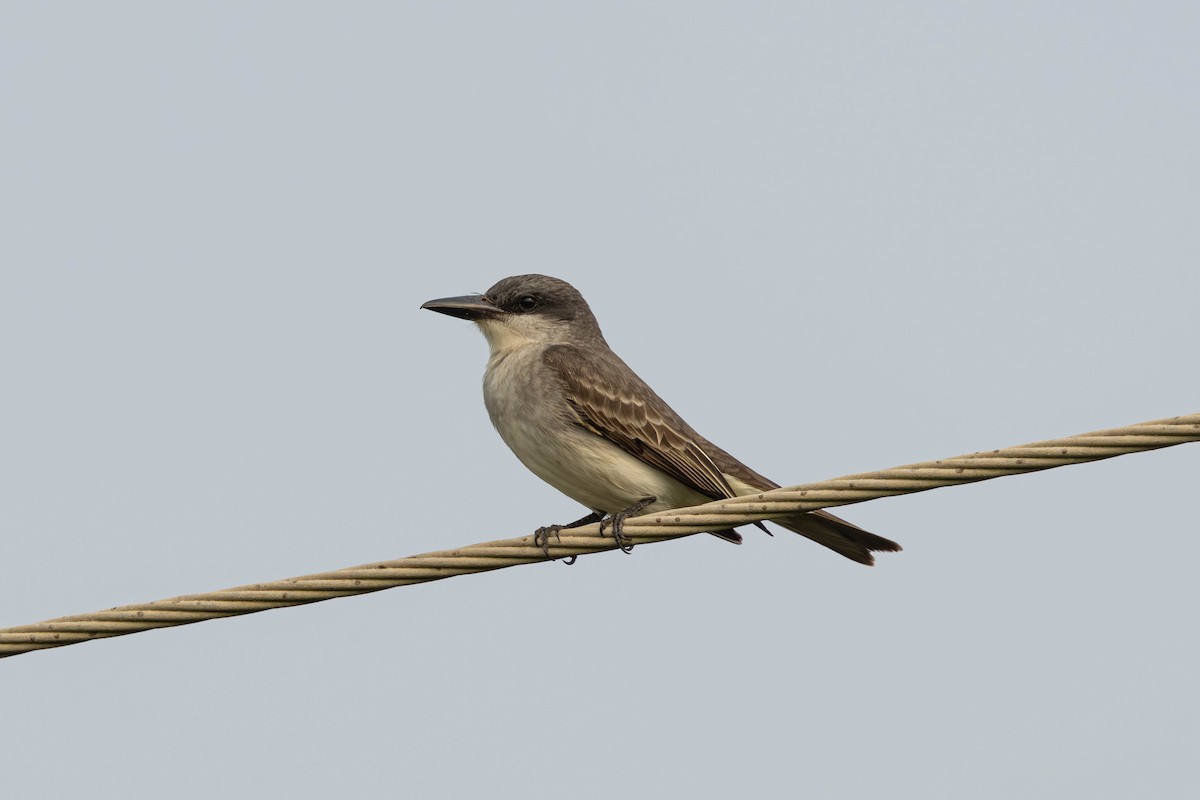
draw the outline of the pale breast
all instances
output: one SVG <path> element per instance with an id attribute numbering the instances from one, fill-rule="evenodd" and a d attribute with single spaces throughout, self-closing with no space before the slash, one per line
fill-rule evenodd
<path id="1" fill-rule="evenodd" d="M 540 349 L 531 347 L 517 349 L 491 359 L 484 380 L 485 404 L 493 424 L 504 441 L 527 468 L 555 488 L 589 508 L 610 513 L 626 509 L 645 497 L 653 496 L 658 499 L 648 510 L 661 510 L 705 502 L 707 498 L 626 452 L 612 442 L 577 425 L 569 417 L 569 409 L 561 387 L 541 363 Z"/>

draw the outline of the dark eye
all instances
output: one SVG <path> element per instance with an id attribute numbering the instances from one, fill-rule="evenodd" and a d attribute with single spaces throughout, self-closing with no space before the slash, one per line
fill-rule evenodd
<path id="1" fill-rule="evenodd" d="M 538 301 L 536 297 L 532 295 L 524 295 L 518 299 L 517 304 L 520 309 L 524 311 L 529 311 L 537 307 Z"/>

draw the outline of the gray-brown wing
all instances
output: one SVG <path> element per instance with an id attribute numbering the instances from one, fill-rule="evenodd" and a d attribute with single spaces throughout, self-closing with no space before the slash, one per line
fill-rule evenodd
<path id="1" fill-rule="evenodd" d="M 704 495 L 716 499 L 736 496 L 719 469 L 702 447 L 707 443 L 646 384 L 615 355 L 606 351 L 601 358 L 585 356 L 578 348 L 568 345 L 556 345 L 546 349 L 544 362 L 558 374 L 568 401 L 580 425 L 620 446 L 634 456 Z"/>
<path id="2" fill-rule="evenodd" d="M 577 422 L 589 430 L 616 443 L 645 462 L 661 470 L 703 494 L 716 499 L 735 496 L 722 472 L 763 491 L 778 488 L 778 484 L 764 477 L 697 433 L 684 421 L 616 356 L 606 352 L 602 358 L 588 358 L 575 348 L 561 344 L 547 349 L 545 363 L 557 372 Z M 778 524 L 867 566 L 875 561 L 870 551 L 900 551 L 899 544 L 864 530 L 823 510 L 773 520 Z M 734 530 L 715 532 L 733 541 L 741 540 Z"/>

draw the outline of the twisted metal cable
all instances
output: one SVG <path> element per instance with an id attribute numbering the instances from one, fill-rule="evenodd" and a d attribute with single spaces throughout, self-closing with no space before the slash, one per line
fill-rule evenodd
<path id="1" fill-rule="evenodd" d="M 125 606 L 0 630 L 0 657 L 148 630 L 326 600 L 461 575 L 614 549 L 618 546 L 612 538 L 601 536 L 598 524 L 562 531 L 545 552 L 528 536 L 479 544 L 305 576 Z M 853 475 L 628 519 L 623 533 L 636 544 L 644 544 L 824 508 L 1096 460 L 1200 440 L 1200 413 L 1064 438 Z"/>

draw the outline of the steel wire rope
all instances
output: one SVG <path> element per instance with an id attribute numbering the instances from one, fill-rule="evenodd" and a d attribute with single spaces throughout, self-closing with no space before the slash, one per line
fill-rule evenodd
<path id="1" fill-rule="evenodd" d="M 618 544 L 595 524 L 560 532 L 561 538 L 552 540 L 546 553 L 528 535 L 298 577 L 130 605 L 0 629 L 0 657 L 166 627 L 343 597 L 467 574 L 615 549 Z M 636 544 L 645 544 L 797 513 L 1103 459 L 1200 440 L 1200 413 L 1040 442 L 869 472 L 631 518 L 624 523 L 624 534 Z"/>

